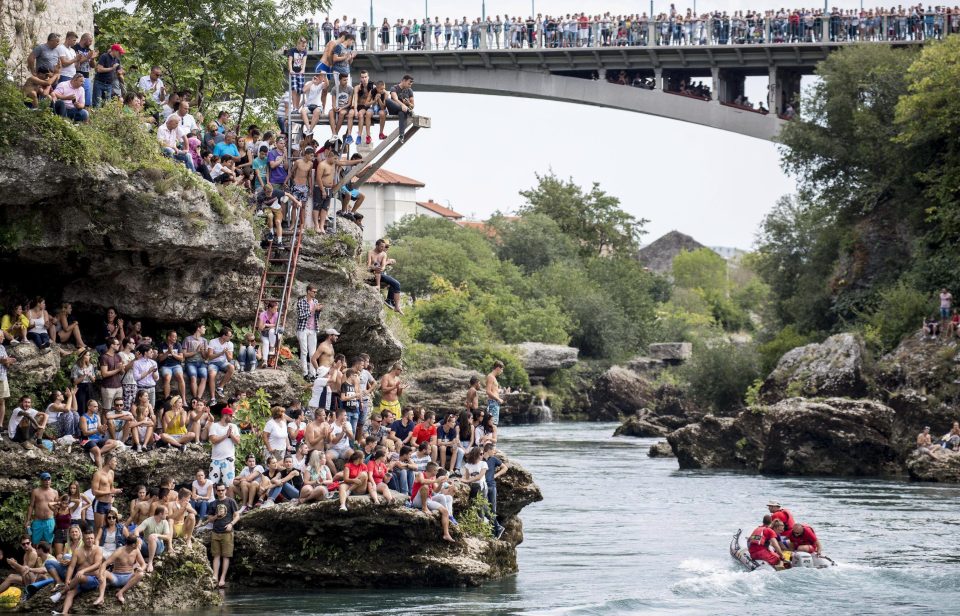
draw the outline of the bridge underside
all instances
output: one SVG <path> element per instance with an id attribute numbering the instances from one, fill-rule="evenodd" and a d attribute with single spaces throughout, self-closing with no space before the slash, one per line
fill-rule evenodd
<path id="1" fill-rule="evenodd" d="M 438 71 L 420 70 L 415 73 L 417 91 L 432 92 L 449 92 L 518 97 L 557 101 L 637 112 L 706 126 L 767 140 L 774 140 L 784 122 L 774 114 L 765 114 L 720 104 L 717 100 L 706 100 L 655 90 L 649 90 L 574 77 L 560 76 L 543 72 L 498 69 L 485 71 L 457 70 Z M 383 77 L 388 83 L 396 83 L 403 74 L 392 72 Z M 378 80 L 382 73 L 375 73 Z"/>

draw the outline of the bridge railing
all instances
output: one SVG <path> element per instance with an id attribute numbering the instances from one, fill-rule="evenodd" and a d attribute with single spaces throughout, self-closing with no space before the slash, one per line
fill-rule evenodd
<path id="1" fill-rule="evenodd" d="M 626 46 L 678 46 L 780 44 L 838 42 L 879 42 L 939 39 L 951 33 L 960 33 L 960 13 L 937 12 L 911 15 L 823 15 L 811 14 L 799 17 L 760 15 L 690 18 L 677 17 L 641 18 L 623 21 L 601 19 L 578 22 L 522 22 L 516 23 L 478 22 L 465 26 L 443 23 L 407 23 L 372 27 L 366 24 L 346 29 L 356 34 L 356 48 L 368 52 L 452 50 L 536 49 Z M 319 52 L 338 32 L 324 31 L 315 25 L 310 29 L 309 48 Z"/>

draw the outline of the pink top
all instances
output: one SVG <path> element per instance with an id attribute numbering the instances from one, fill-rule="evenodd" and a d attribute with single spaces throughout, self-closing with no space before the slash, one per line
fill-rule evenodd
<path id="1" fill-rule="evenodd" d="M 267 327 L 275 327 L 277 323 L 278 319 L 279 313 L 271 313 L 266 310 L 260 313 L 259 318 Z"/>

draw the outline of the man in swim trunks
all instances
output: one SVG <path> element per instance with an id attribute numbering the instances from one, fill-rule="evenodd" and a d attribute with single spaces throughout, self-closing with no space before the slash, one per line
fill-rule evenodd
<path id="1" fill-rule="evenodd" d="M 153 501 L 149 495 L 145 486 L 141 485 L 137 487 L 138 493 L 136 499 L 131 502 L 131 512 L 127 522 L 128 527 L 135 528 L 149 516 L 153 505 Z"/>
<path id="2" fill-rule="evenodd" d="M 191 491 L 186 488 L 182 488 L 177 492 L 178 499 L 170 505 L 170 519 L 172 520 L 174 537 L 185 539 L 187 548 L 192 547 L 192 535 L 197 522 L 197 513 L 190 503 Z"/>
<path id="3" fill-rule="evenodd" d="M 334 79 L 333 66 L 336 61 L 334 54 L 334 50 L 338 45 L 342 45 L 347 39 L 348 33 L 342 32 L 338 38 L 326 44 L 320 60 L 315 68 L 315 73 L 322 75 L 323 92 L 320 105 L 321 109 L 326 108 L 326 96 Z"/>
<path id="4" fill-rule="evenodd" d="M 492 415 L 494 424 L 498 426 L 499 420 L 500 408 L 503 401 L 500 395 L 500 388 L 497 376 L 503 373 L 504 365 L 502 361 L 498 360 L 494 362 L 492 371 L 486 377 L 486 393 L 488 401 L 488 407 L 487 412 Z"/>
<path id="5" fill-rule="evenodd" d="M 99 581 L 100 593 L 98 598 L 92 605 L 103 605 L 107 585 L 120 589 L 116 594 L 116 598 L 121 604 L 125 603 L 124 593 L 128 591 L 140 581 L 144 575 L 145 563 L 138 547 L 137 537 L 132 536 L 118 540 L 118 549 L 103 562 L 99 571 Z M 107 569 L 112 566 L 112 570 Z"/>
<path id="6" fill-rule="evenodd" d="M 58 492 L 51 487 L 51 476 L 47 471 L 39 474 L 40 486 L 32 490 L 26 516 L 26 528 L 30 534 L 33 545 L 37 545 L 42 541 L 53 544 L 55 524 L 53 509 L 59 498 Z"/>
<path id="7" fill-rule="evenodd" d="M 76 597 L 83 591 L 96 590 L 99 585 L 98 575 L 103 559 L 101 548 L 95 544 L 95 534 L 93 529 L 88 527 L 83 534 L 83 546 L 78 552 L 73 554 L 67 574 L 67 582 L 64 588 L 66 592 L 62 614 L 68 614 Z"/>
<path id="8" fill-rule="evenodd" d="M 319 343 L 315 352 L 311 358 L 311 362 L 317 374 L 317 378 L 313 386 L 314 396 L 308 405 L 313 408 L 323 408 L 329 411 L 331 407 L 330 387 L 328 385 L 329 374 L 334 363 L 336 354 L 333 345 L 338 341 L 340 333 L 336 329 L 328 328 L 325 332 L 325 339 Z"/>
<path id="9" fill-rule="evenodd" d="M 398 362 L 392 366 L 390 371 L 381 378 L 380 385 L 382 399 L 381 397 L 380 412 L 386 410 L 392 413 L 396 417 L 401 417 L 402 415 L 399 397 L 406 388 L 406 384 L 400 380 L 400 376 L 403 371 L 402 363 Z"/>
<path id="10" fill-rule="evenodd" d="M 112 453 L 106 453 L 103 459 L 104 465 L 94 473 L 91 488 L 95 497 L 94 506 L 94 518 L 95 530 L 98 531 L 104 524 L 106 514 L 113 508 L 114 495 L 122 493 L 121 489 L 114 487 L 114 478 L 117 461 Z"/>
<path id="11" fill-rule="evenodd" d="M 317 165 L 313 187 L 313 225 L 316 232 L 322 234 L 326 232 L 327 217 L 330 207 L 330 202 L 335 196 L 333 190 L 338 182 L 339 175 L 338 167 L 362 163 L 363 159 L 346 160 L 339 157 L 335 152 L 333 142 L 329 141 L 324 145 L 323 157 Z"/>
<path id="12" fill-rule="evenodd" d="M 306 205 L 310 190 L 310 183 L 314 162 L 314 149 L 311 147 L 306 147 L 302 153 L 302 157 L 294 162 L 291 173 L 292 190 L 292 194 L 301 205 L 300 209 L 301 215 L 301 225 L 305 226 L 307 222 L 307 208 L 301 206 Z"/>
<path id="13" fill-rule="evenodd" d="M 764 515 L 762 525 L 753 530 L 748 538 L 748 548 L 751 559 L 764 561 L 779 570 L 784 568 L 782 561 L 782 549 L 777 538 L 783 530 L 783 523 L 779 520 L 772 520 L 771 515 Z M 772 546 L 774 551 L 770 550 L 768 546 Z"/>

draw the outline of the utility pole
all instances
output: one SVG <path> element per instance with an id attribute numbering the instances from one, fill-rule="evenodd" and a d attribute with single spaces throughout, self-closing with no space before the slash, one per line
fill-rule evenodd
<path id="1" fill-rule="evenodd" d="M 373 0 L 370 0 L 370 27 L 374 27 L 375 24 L 374 19 L 374 15 Z"/>
<path id="2" fill-rule="evenodd" d="M 481 15 L 483 20 L 487 19 L 486 18 L 485 13 L 485 0 L 483 0 L 482 3 L 482 8 Z"/>

